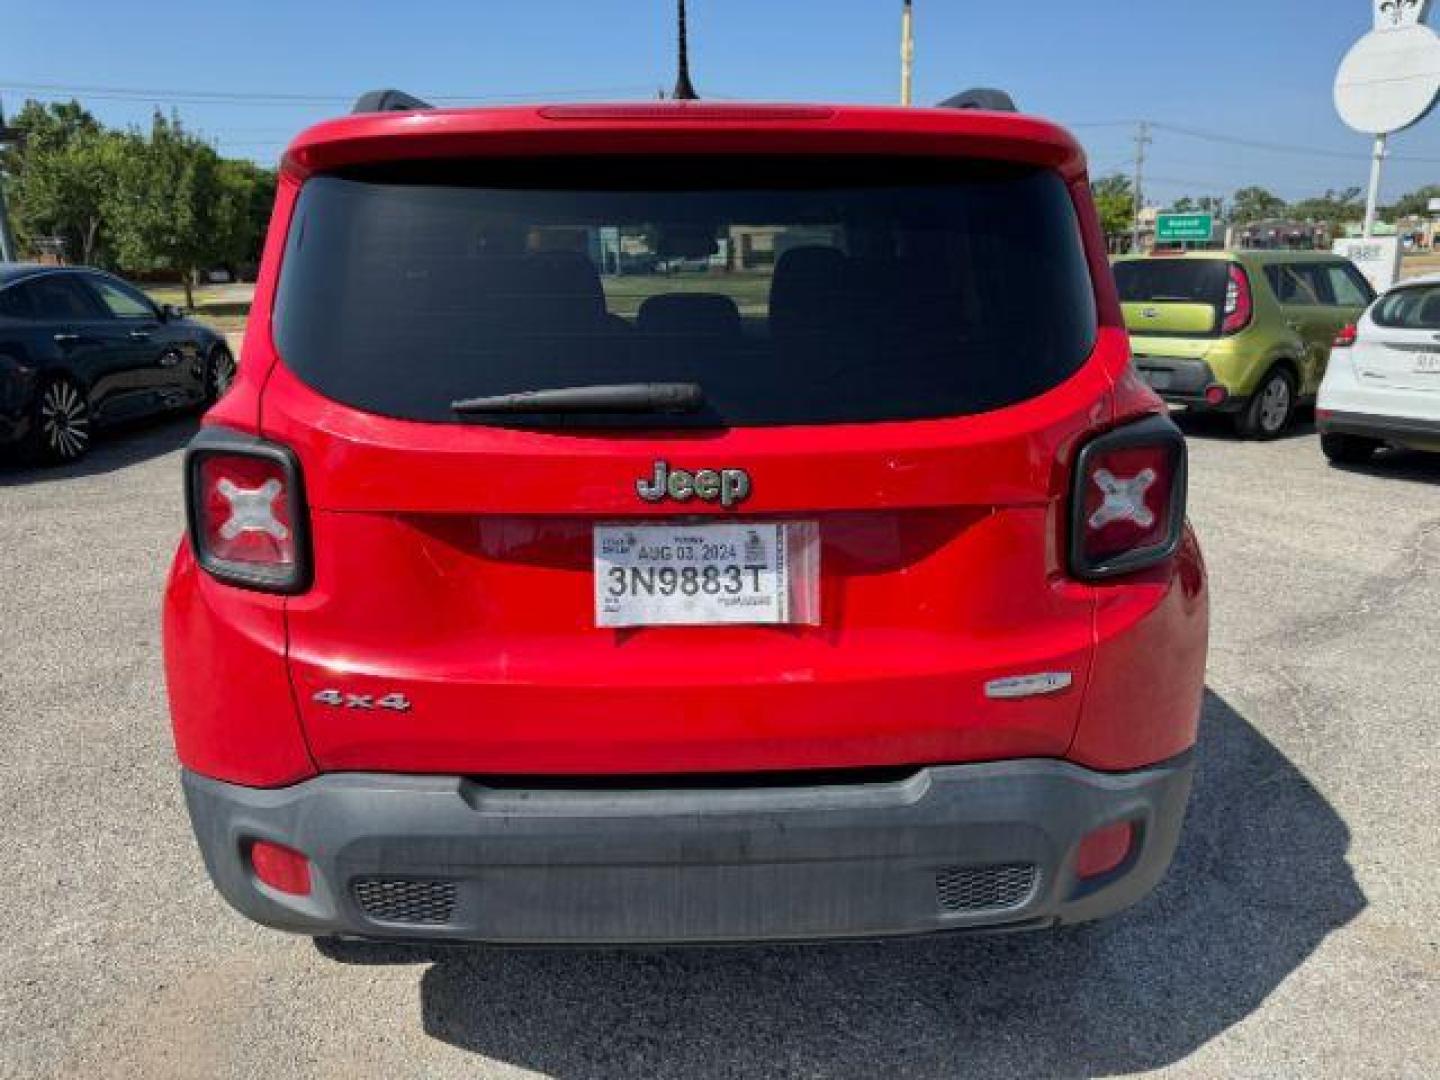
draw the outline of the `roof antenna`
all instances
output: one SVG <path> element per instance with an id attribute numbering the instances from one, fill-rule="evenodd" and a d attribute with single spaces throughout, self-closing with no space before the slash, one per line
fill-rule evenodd
<path id="1" fill-rule="evenodd" d="M 699 96 L 696 92 L 690 78 L 688 58 L 688 42 L 686 8 L 685 0 L 678 0 L 678 71 L 677 80 L 672 97 L 676 100 L 698 100 Z"/>

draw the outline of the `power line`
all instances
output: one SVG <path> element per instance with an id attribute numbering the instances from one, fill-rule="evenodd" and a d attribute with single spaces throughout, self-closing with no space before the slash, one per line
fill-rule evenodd
<path id="1" fill-rule="evenodd" d="M 308 93 L 300 94 L 165 88 L 150 88 L 48 83 L 0 82 L 0 89 L 43 96 L 78 95 L 105 100 L 134 100 L 173 104 L 287 106 L 351 104 L 357 95 Z M 449 104 L 535 100 L 542 99 L 592 97 L 603 94 L 648 94 L 649 86 L 633 84 L 624 86 L 488 94 L 425 95 L 428 100 Z"/>
<path id="2" fill-rule="evenodd" d="M 1320 157 L 1349 162 L 1368 161 L 1371 155 L 1318 147 L 1251 139 L 1193 127 L 1152 120 L 1147 122 L 1154 130 L 1215 143 L 1233 145 L 1247 149 L 1304 156 Z M 1074 129 L 1116 128 L 1132 128 L 1143 121 L 1137 119 L 1121 120 L 1072 121 L 1064 126 Z M 1388 155 L 1389 160 L 1422 164 L 1440 164 L 1440 157 L 1401 155 Z"/>
<path id="3" fill-rule="evenodd" d="M 1370 156 L 1320 148 L 1248 139 L 1162 122 L 1154 122 L 1153 126 L 1159 130 L 1211 142 L 1234 145 L 1249 149 L 1297 155 L 1329 158 L 1339 160 L 1356 161 Z M 1392 160 L 1416 163 L 1440 163 L 1440 158 L 1417 156 L 1403 156 L 1395 155 Z"/>

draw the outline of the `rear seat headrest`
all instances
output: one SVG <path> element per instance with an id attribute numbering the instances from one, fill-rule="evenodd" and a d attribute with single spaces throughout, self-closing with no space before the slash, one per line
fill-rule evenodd
<path id="1" fill-rule="evenodd" d="M 742 326 L 739 309 L 731 297 L 716 293 L 670 293 L 656 295 L 644 300 L 637 314 L 637 326 L 642 332 L 682 336 L 732 337 L 741 335 Z"/>
<path id="2" fill-rule="evenodd" d="M 599 319 L 604 315 L 606 308 L 600 274 L 590 259 L 578 253 L 547 253 L 527 255 L 514 261 L 516 273 L 507 284 L 502 278 L 501 289 L 505 292 L 517 296 L 522 303 L 536 303 L 544 309 L 566 317 Z"/>
<path id="3" fill-rule="evenodd" d="M 769 309 L 772 332 L 781 336 L 791 333 L 812 333 L 821 328 L 820 324 L 835 317 L 837 304 L 841 304 L 847 284 L 847 256 L 836 248 L 824 246 L 803 246 L 787 250 L 778 259 L 771 285 Z"/>

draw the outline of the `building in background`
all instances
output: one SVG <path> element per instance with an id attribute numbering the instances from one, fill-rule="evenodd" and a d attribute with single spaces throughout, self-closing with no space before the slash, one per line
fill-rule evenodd
<path id="1" fill-rule="evenodd" d="M 1329 250 L 1334 238 L 1331 228 L 1327 223 L 1275 218 L 1235 225 L 1229 231 L 1227 246 L 1234 248 L 1269 250 Z"/>

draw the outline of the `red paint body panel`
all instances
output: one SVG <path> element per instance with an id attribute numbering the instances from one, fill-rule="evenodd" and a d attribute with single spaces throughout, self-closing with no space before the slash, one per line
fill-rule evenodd
<path id="1" fill-rule="evenodd" d="M 873 154 L 987 158 L 1053 167 L 1069 181 L 1084 176 L 1084 153 L 1066 130 L 1039 118 L 970 110 L 937 110 L 854 106 L 812 107 L 669 103 L 640 106 L 522 107 L 360 115 L 324 122 L 296 137 L 284 159 L 285 170 L 299 177 L 359 163 L 482 156 L 661 154 Z"/>
<path id="2" fill-rule="evenodd" d="M 1171 757 L 1193 743 L 1202 687 L 1206 620 L 1204 572 L 1192 537 L 1176 560 L 1132 579 L 1089 586 L 1067 576 L 1065 557 L 1073 463 L 1083 441 L 1120 422 L 1164 408 L 1130 370 L 1129 351 L 1078 144 L 1059 128 L 1032 118 L 970 111 L 672 105 L 495 109 L 359 116 L 321 124 L 299 136 L 287 154 L 235 388 L 206 419 L 288 445 L 298 457 L 312 520 L 316 570 L 312 589 L 287 600 L 224 586 L 199 573 L 187 548 L 178 555 L 166 607 L 167 662 L 178 750 L 186 766 L 219 778 L 265 787 L 324 770 L 547 774 L 719 772 L 923 764 L 1066 754 L 1100 768 L 1130 768 Z M 308 174 L 362 162 L 464 156 L 767 153 L 960 155 L 1023 161 L 1056 169 L 1070 182 L 1094 282 L 1101 329 L 1091 358 L 1074 376 L 1040 397 L 987 414 L 942 420 L 673 433 L 589 434 L 411 422 L 367 414 L 325 398 L 291 373 L 273 344 L 269 320 L 294 199 Z M 822 619 L 817 627 L 596 628 L 593 615 L 591 528 L 598 521 L 721 517 L 820 522 Z M 742 508 L 640 504 L 633 487 L 662 458 L 681 468 L 744 466 L 754 491 Z M 1059 694 L 1004 701 L 985 696 L 987 680 L 1044 671 L 1071 672 L 1074 685 Z M 407 713 L 337 709 L 312 700 L 326 690 L 410 698 Z"/>
<path id="3" fill-rule="evenodd" d="M 183 542 L 174 559 L 167 588 L 163 630 L 167 682 L 178 756 L 186 767 L 212 778 L 258 787 L 278 787 L 313 776 L 316 771 L 304 739 L 294 703 L 286 661 L 283 604 L 281 598 L 239 589 L 215 581 L 199 569 L 188 542 Z"/>
<path id="4" fill-rule="evenodd" d="M 1194 744 L 1203 695 L 1208 627 L 1208 606 L 1205 568 L 1194 533 L 1188 527 L 1180 552 L 1171 563 L 1141 574 L 1121 585 L 1099 587 L 1096 624 L 1097 650 L 1076 739 L 1067 757 L 1093 768 L 1116 771 L 1136 768 L 1177 756 Z"/>

